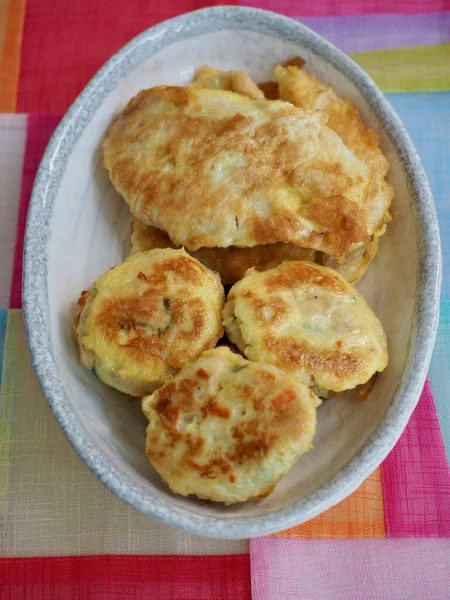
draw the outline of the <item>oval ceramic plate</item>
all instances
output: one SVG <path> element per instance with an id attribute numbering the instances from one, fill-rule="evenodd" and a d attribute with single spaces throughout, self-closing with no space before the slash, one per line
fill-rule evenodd
<path id="1" fill-rule="evenodd" d="M 248 8 L 218 7 L 190 13 L 153 27 L 130 42 L 102 68 L 71 107 L 50 142 L 37 175 L 29 211 L 25 247 L 24 288 L 24 315 L 33 365 L 47 399 L 64 432 L 87 465 L 117 496 L 150 516 L 188 531 L 214 537 L 243 538 L 277 531 L 312 518 L 354 491 L 384 458 L 400 436 L 418 400 L 425 379 L 437 327 L 440 274 L 439 236 L 433 200 L 419 158 L 396 114 L 370 79 L 349 58 L 304 26 L 292 20 L 267 12 Z M 86 289 L 100 273 L 123 260 L 129 249 L 130 217 L 126 204 L 114 190 L 102 165 L 101 144 L 110 120 L 138 90 L 160 84 L 187 84 L 197 68 L 206 63 L 221 69 L 244 68 L 259 82 L 272 78 L 274 64 L 297 55 L 306 59 L 308 69 L 335 87 L 338 93 L 356 102 L 366 122 L 379 132 L 383 149 L 391 164 L 389 179 L 396 191 L 395 210 L 399 213 L 381 241 L 379 254 L 359 287 L 383 323 L 389 339 L 390 363 L 363 404 L 350 393 L 324 403 L 319 411 L 315 450 L 302 457 L 269 498 L 230 507 L 173 495 L 150 466 L 145 454 L 145 418 L 141 415 L 138 401 L 128 401 L 77 364 L 77 352 L 70 328 L 80 290 Z"/>

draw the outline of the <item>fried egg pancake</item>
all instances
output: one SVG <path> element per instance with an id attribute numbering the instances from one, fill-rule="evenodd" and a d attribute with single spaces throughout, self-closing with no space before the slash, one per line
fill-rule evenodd
<path id="1" fill-rule="evenodd" d="M 386 225 L 391 219 L 389 210 L 393 197 L 393 188 L 385 180 L 390 165 L 380 149 L 378 133 L 366 127 L 356 106 L 350 101 L 339 97 L 331 86 L 327 85 L 312 75 L 295 66 L 279 66 L 275 68 L 275 75 L 279 85 L 280 98 L 308 111 L 317 111 L 327 117 L 327 126 L 338 134 L 348 148 L 371 169 L 371 174 L 366 206 L 369 232 L 379 236 L 385 232 Z M 379 245 L 374 244 L 349 258 L 351 266 L 346 268 L 353 271 L 352 280 L 357 281 L 362 277 L 370 261 L 375 257 Z M 358 266 L 357 258 L 361 259 Z"/>
<path id="2" fill-rule="evenodd" d="M 239 282 L 231 288 L 223 313 L 223 322 L 229 338 L 250 360 L 267 362 L 294 374 L 307 384 L 320 389 L 340 392 L 366 383 L 374 373 L 383 371 L 387 365 L 388 359 L 386 336 L 381 324 L 360 294 L 336 270 L 308 262 L 288 262 L 264 272 L 251 271 Z"/>
<path id="3" fill-rule="evenodd" d="M 337 270 L 349 283 L 354 284 L 361 280 L 367 269 L 370 263 L 375 257 L 378 251 L 379 241 L 379 237 L 374 237 L 373 241 L 369 242 L 347 254 L 345 258 L 345 262 L 342 264 L 333 257 L 326 255 L 322 255 L 322 264 L 328 266 Z"/>
<path id="4" fill-rule="evenodd" d="M 386 223 L 390 221 L 389 210 L 393 197 L 393 188 L 384 179 L 388 173 L 389 165 L 379 146 L 379 137 L 376 132 L 366 127 L 356 106 L 350 101 L 339 97 L 333 88 L 322 82 L 314 76 L 294 66 L 284 67 L 280 65 L 275 68 L 275 75 L 279 85 L 280 98 L 308 111 L 318 112 L 328 117 L 327 126 L 335 132 L 342 139 L 344 143 L 359 159 L 371 168 L 371 182 L 366 206 L 367 206 L 370 233 L 380 234 L 384 233 Z"/>
<path id="5" fill-rule="evenodd" d="M 233 284 L 242 278 L 248 269 L 254 267 L 261 271 L 278 265 L 287 260 L 314 260 L 316 251 L 298 247 L 291 244 L 276 243 L 246 248 L 231 247 L 227 248 L 203 248 L 189 253 L 209 268 L 218 272 L 224 285 Z M 156 248 L 174 247 L 169 237 L 165 233 L 144 224 L 135 218 L 132 225 L 131 248 L 131 254 Z"/>
<path id="6" fill-rule="evenodd" d="M 278 77 L 282 82 L 283 100 L 288 100 L 296 106 L 313 111 L 322 110 L 329 120 L 326 124 L 341 137 L 346 145 L 362 160 L 379 171 L 378 183 L 382 185 L 379 190 L 383 191 L 386 184 L 383 180 L 387 173 L 389 166 L 378 145 L 378 137 L 375 132 L 366 129 L 357 109 L 353 104 L 338 97 L 332 87 L 324 84 L 315 77 L 300 70 L 306 63 L 297 57 L 278 68 Z M 269 99 L 280 99 L 278 83 L 268 82 L 257 86 L 244 71 L 223 72 L 207 66 L 200 69 L 192 85 L 205 88 L 230 90 L 254 98 L 265 97 Z M 336 269 L 352 284 L 357 283 L 365 273 L 370 263 L 376 256 L 378 249 L 378 237 L 350 252 L 345 258 L 343 265 L 333 257 L 324 254 L 323 264 Z M 281 263 L 284 259 L 314 261 L 314 256 L 298 256 L 294 253 L 280 260 L 275 259 L 262 268 L 258 265 L 258 261 L 248 262 L 248 268 L 253 266 L 261 271 Z M 226 280 L 222 277 L 224 283 L 234 283 L 243 277 L 246 270 L 239 270 L 240 276 Z M 282 247 L 291 249 L 292 245 L 286 244 Z M 258 96 L 256 90 L 262 92 Z"/>
<path id="7" fill-rule="evenodd" d="M 104 143 L 104 163 L 116 188 L 124 197 L 136 217 L 145 223 L 167 232 L 173 243 L 193 251 L 203 247 L 246 247 L 279 242 L 290 242 L 298 246 L 319 250 L 336 257 L 343 257 L 352 244 L 370 241 L 364 209 L 370 173 L 368 167 L 349 151 L 339 137 L 324 125 L 325 118 L 318 113 L 312 114 L 282 101 L 253 100 L 230 91 L 162 86 L 140 92 L 113 122 Z"/>
<path id="8" fill-rule="evenodd" d="M 153 466 L 174 492 L 185 496 L 194 494 L 200 498 L 230 504 L 268 495 L 301 455 L 311 449 L 316 425 L 316 408 L 320 401 L 306 386 L 293 377 L 270 365 L 249 362 L 224 346 L 203 353 L 197 361 L 186 366 L 170 381 L 152 395 L 142 398 L 142 409 L 148 420 L 146 452 Z"/>
<path id="9" fill-rule="evenodd" d="M 199 69 L 194 80 L 189 87 L 232 91 L 252 99 L 264 99 L 264 94 L 246 72 L 242 70 L 233 70 L 226 72 L 215 69 L 208 66 L 204 66 Z"/>
<path id="10" fill-rule="evenodd" d="M 132 222 L 131 231 L 131 244 L 130 255 L 151 250 L 157 248 L 170 248 L 175 249 L 177 248 L 171 241 L 168 235 L 164 232 L 150 226 L 146 225 L 137 219 L 135 217 Z"/>
<path id="11" fill-rule="evenodd" d="M 82 364 L 93 372 L 105 383 L 132 396 L 142 396 L 155 390 L 187 363 L 196 359 L 204 350 L 214 347 L 223 333 L 220 313 L 224 303 L 224 292 L 219 277 L 183 250 L 157 249 L 152 251 L 135 254 L 101 276 L 88 292 L 83 292 L 79 302 L 80 312 L 75 319 L 74 327 L 79 346 Z"/>

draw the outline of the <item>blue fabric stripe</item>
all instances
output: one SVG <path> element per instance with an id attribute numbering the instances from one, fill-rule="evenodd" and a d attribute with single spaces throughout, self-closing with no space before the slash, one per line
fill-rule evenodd
<path id="1" fill-rule="evenodd" d="M 399 114 L 413 140 L 419 153 L 428 176 L 433 192 L 439 220 L 441 235 L 443 258 L 443 279 L 440 324 L 434 353 L 431 362 L 429 375 L 447 454 L 450 459 L 450 92 L 435 93 L 385 94 Z"/>
<path id="2" fill-rule="evenodd" d="M 385 94 L 399 114 L 417 148 L 431 185 L 433 192 L 439 220 L 442 241 L 443 261 L 443 275 L 442 300 L 450 300 L 450 92 L 438 93 Z"/>
<path id="3" fill-rule="evenodd" d="M 6 309 L 0 309 L 0 384 L 1 384 L 3 368 L 3 356 L 7 322 L 8 310 Z"/>
<path id="4" fill-rule="evenodd" d="M 447 453 L 450 461 L 450 301 L 442 301 L 440 307 L 440 321 L 435 348 L 430 366 L 429 376 L 441 428 Z"/>

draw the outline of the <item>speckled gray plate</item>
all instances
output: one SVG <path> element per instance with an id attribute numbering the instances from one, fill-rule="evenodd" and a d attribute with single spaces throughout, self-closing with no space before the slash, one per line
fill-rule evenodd
<path id="1" fill-rule="evenodd" d="M 207 536 L 239 538 L 274 532 L 312 518 L 348 495 L 377 467 L 397 441 L 416 404 L 425 379 L 437 327 L 441 261 L 437 221 L 431 193 L 418 156 L 397 115 L 370 79 L 346 56 L 304 26 L 292 20 L 268 12 L 246 8 L 218 7 L 194 12 L 156 26 L 131 41 L 98 72 L 67 113 L 50 142 L 37 175 L 29 211 L 25 243 L 24 314 L 33 365 L 51 409 L 79 455 L 109 489 L 136 508 L 168 524 Z M 382 146 L 392 166 L 389 178 L 396 191 L 395 209 L 400 213 L 382 240 L 380 252 L 360 287 L 385 326 L 389 338 L 390 366 L 378 379 L 370 398 L 363 404 L 349 394 L 327 402 L 320 409 L 315 449 L 302 458 L 268 499 L 230 507 L 174 496 L 151 468 L 144 453 L 145 423 L 137 402 L 129 402 L 97 380 L 89 371 L 79 367 L 70 328 L 79 292 L 89 286 L 100 273 L 122 260 L 127 251 L 130 219 L 126 205 L 112 187 L 101 164 L 100 144 L 110 120 L 139 89 L 162 83 L 188 83 L 195 69 L 206 62 L 220 68 L 246 68 L 259 81 L 270 79 L 275 62 L 299 55 L 306 58 L 308 68 L 358 105 L 366 121 L 380 133 Z"/>

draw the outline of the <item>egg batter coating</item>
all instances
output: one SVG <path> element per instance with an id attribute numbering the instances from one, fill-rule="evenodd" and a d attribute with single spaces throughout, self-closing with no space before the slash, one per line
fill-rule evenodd
<path id="1" fill-rule="evenodd" d="M 339 97 L 333 88 L 296 66 L 279 66 L 275 70 L 275 75 L 279 85 L 280 98 L 308 111 L 317 111 L 327 117 L 327 126 L 338 134 L 348 148 L 363 162 L 370 168 L 371 174 L 366 206 L 369 228 L 369 232 L 379 236 L 385 232 L 386 225 L 391 219 L 389 210 L 393 197 L 393 188 L 385 180 L 390 165 L 379 147 L 379 137 L 376 132 L 366 127 L 356 106 L 350 101 Z M 357 253 L 349 259 L 353 273 L 352 281 L 359 280 L 376 254 L 378 245 L 374 244 L 365 252 Z M 357 262 L 357 258 L 361 258 L 359 268 Z"/>
<path id="2" fill-rule="evenodd" d="M 203 247 L 246 247 L 279 242 L 290 242 L 298 246 L 319 250 L 336 257 L 343 257 L 352 244 L 370 241 L 364 209 L 370 177 L 368 167 L 352 154 L 337 135 L 324 125 L 324 117 L 318 113 L 312 114 L 281 101 L 254 100 L 229 91 L 163 86 L 140 92 L 111 125 L 103 147 L 105 165 L 116 188 L 124 197 L 136 217 L 145 223 L 167 232 L 173 243 L 193 251 Z"/>
<path id="3" fill-rule="evenodd" d="M 379 237 L 374 237 L 373 241 L 367 243 L 352 251 L 346 255 L 344 263 L 341 263 L 333 257 L 326 255 L 322 255 L 322 260 L 321 264 L 336 269 L 349 283 L 354 284 L 361 280 L 367 269 L 369 264 L 375 257 L 378 251 L 379 241 Z M 316 261 L 320 264 L 320 260 Z"/>
<path id="4" fill-rule="evenodd" d="M 291 468 L 300 456 L 311 449 L 316 425 L 316 408 L 320 402 L 313 392 L 295 378 L 270 365 L 249 362 L 224 346 L 206 352 L 194 363 L 187 365 L 169 382 L 153 394 L 142 399 L 142 409 L 148 420 L 146 447 L 147 455 L 154 467 L 174 492 L 185 496 L 194 494 L 200 498 L 228 504 L 242 502 L 270 494 L 277 483 Z"/>
<path id="5" fill-rule="evenodd" d="M 251 271 L 239 282 L 231 288 L 223 313 L 223 320 L 228 337 L 250 360 L 267 362 L 294 374 L 307 384 L 319 389 L 341 392 L 367 382 L 374 373 L 383 371 L 388 363 L 386 335 L 380 322 L 369 307 L 363 297 L 336 270 L 308 262 L 284 262 L 279 267 L 262 272 Z"/>
<path id="6" fill-rule="evenodd" d="M 171 241 L 168 235 L 164 232 L 150 226 L 146 225 L 134 217 L 131 227 L 131 244 L 130 255 L 141 252 L 143 252 L 158 248 L 169 248 L 176 249 L 177 247 Z"/>
<path id="7" fill-rule="evenodd" d="M 221 71 L 208 66 L 203 66 L 198 71 L 194 80 L 189 87 L 232 91 L 252 99 L 264 99 L 264 94 L 246 72 L 242 70 Z"/>
<path id="8" fill-rule="evenodd" d="M 189 253 L 209 268 L 219 273 L 223 284 L 233 284 L 242 278 L 248 269 L 254 267 L 261 271 L 278 265 L 287 260 L 315 260 L 316 251 L 298 247 L 291 244 L 276 243 L 248 248 L 238 248 L 232 246 L 228 248 L 203 248 Z M 132 225 L 131 248 L 131 254 L 156 248 L 175 248 L 170 239 L 165 233 L 144 224 L 135 218 Z"/>
<path id="9" fill-rule="evenodd" d="M 364 123 L 356 106 L 350 101 L 339 97 L 333 88 L 325 84 L 314 76 L 295 66 L 284 67 L 280 65 L 275 68 L 275 75 L 279 84 L 280 98 L 308 111 L 319 112 L 327 117 L 326 125 L 331 129 L 341 138 L 346 146 L 363 162 L 371 169 L 371 180 L 367 202 L 367 207 L 370 231 L 377 234 L 384 233 L 386 223 L 390 221 L 389 208 L 393 198 L 393 188 L 384 179 L 389 171 L 389 164 L 382 152 L 379 145 L 379 136 L 375 131 L 367 128 Z"/>
<path id="10" fill-rule="evenodd" d="M 186 364 L 196 359 L 204 350 L 214 347 L 223 333 L 220 315 L 224 302 L 224 292 L 218 276 L 182 250 L 158 249 L 152 251 L 135 254 L 101 276 L 88 292 L 83 292 L 79 301 L 80 311 L 75 319 L 74 328 L 83 365 L 94 372 L 103 382 L 132 396 L 141 396 L 152 392 Z"/>

